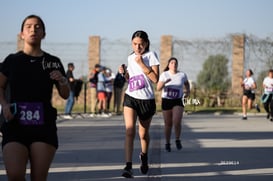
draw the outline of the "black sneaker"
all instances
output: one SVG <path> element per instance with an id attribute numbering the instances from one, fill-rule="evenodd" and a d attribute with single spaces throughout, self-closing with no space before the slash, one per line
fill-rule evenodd
<path id="1" fill-rule="evenodd" d="M 258 104 L 255 104 L 255 107 L 258 112 L 260 112 L 261 111 Z"/>
<path id="2" fill-rule="evenodd" d="M 122 176 L 126 178 L 133 178 L 133 172 L 132 168 L 125 167 L 123 171 Z"/>
<path id="3" fill-rule="evenodd" d="M 247 118 L 248 117 L 244 116 L 243 115 L 242 120 L 247 120 Z"/>
<path id="4" fill-rule="evenodd" d="M 265 118 L 269 119 L 270 118 L 270 114 L 267 114 L 267 117 Z"/>
<path id="5" fill-rule="evenodd" d="M 148 163 L 148 158 L 147 154 L 140 153 L 140 156 L 139 157 L 141 161 L 140 170 L 142 174 L 147 174 L 148 170 L 149 170 Z"/>
<path id="6" fill-rule="evenodd" d="M 182 145 L 180 140 L 176 140 L 176 146 L 178 150 L 181 150 L 182 149 Z"/>
<path id="7" fill-rule="evenodd" d="M 170 143 L 166 143 L 168 144 L 165 144 L 165 149 L 167 152 L 171 152 L 171 147 Z"/>

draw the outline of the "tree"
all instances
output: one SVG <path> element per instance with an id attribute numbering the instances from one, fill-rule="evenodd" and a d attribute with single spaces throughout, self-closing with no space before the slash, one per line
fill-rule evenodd
<path id="1" fill-rule="evenodd" d="M 197 77 L 197 82 L 202 91 L 207 95 L 211 96 L 212 94 L 216 96 L 218 105 L 220 105 L 220 95 L 227 91 L 230 86 L 230 79 L 228 75 L 228 69 L 227 65 L 228 63 L 228 59 L 223 55 L 219 54 L 217 55 L 212 55 L 208 57 L 205 61 L 203 65 L 203 70 L 201 70 Z"/>

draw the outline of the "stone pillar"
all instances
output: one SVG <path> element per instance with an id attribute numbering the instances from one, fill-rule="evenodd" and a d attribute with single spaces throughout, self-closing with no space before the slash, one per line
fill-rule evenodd
<path id="1" fill-rule="evenodd" d="M 164 71 L 163 70 L 167 65 L 167 63 L 168 59 L 172 57 L 173 51 L 172 53 L 173 49 L 172 36 L 170 35 L 165 35 L 161 37 L 160 54 L 160 72 Z"/>
<path id="2" fill-rule="evenodd" d="M 90 36 L 89 39 L 88 55 L 89 71 L 90 72 L 94 69 L 95 65 L 95 64 L 99 64 L 100 62 L 100 37 L 98 36 Z"/>
<path id="3" fill-rule="evenodd" d="M 167 65 L 168 60 L 173 54 L 173 49 L 172 36 L 170 35 L 163 35 L 162 37 L 161 35 L 160 50 L 160 75 L 163 71 L 163 70 Z M 155 95 L 156 102 L 160 104 L 161 106 L 161 91 L 157 91 L 156 90 Z"/>
<path id="4" fill-rule="evenodd" d="M 100 36 L 90 36 L 89 38 L 88 55 L 89 72 L 88 73 L 90 74 L 94 68 L 95 66 L 95 64 L 100 64 Z M 87 83 L 87 97 L 86 102 L 87 106 L 91 107 L 91 97 L 90 99 L 91 93 L 90 85 L 91 84 Z M 90 110 L 90 107 L 89 109 L 86 110 Z"/>
<path id="5" fill-rule="evenodd" d="M 20 34 L 18 34 L 17 37 L 17 51 L 23 50 L 24 44 L 24 40 L 22 39 Z"/>
<path id="6" fill-rule="evenodd" d="M 232 38 L 233 45 L 232 62 L 232 93 L 236 95 L 240 95 L 242 94 L 241 81 L 243 77 L 244 69 L 245 51 L 245 36 L 243 35 L 234 35 Z"/>

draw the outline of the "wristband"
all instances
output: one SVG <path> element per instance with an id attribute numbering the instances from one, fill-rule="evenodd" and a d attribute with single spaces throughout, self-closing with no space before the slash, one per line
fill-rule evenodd
<path id="1" fill-rule="evenodd" d="M 144 74 L 148 75 L 152 72 L 152 68 L 150 67 L 149 66 L 149 71 Z"/>

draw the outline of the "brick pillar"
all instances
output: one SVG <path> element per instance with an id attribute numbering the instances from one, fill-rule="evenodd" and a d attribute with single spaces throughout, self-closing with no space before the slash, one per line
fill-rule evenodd
<path id="1" fill-rule="evenodd" d="M 100 64 L 100 36 L 90 36 L 89 38 L 88 55 L 89 73 L 89 75 L 94 68 L 96 63 L 97 64 Z M 87 106 L 89 106 L 90 108 L 91 104 L 90 93 L 89 84 L 87 86 Z"/>
<path id="2" fill-rule="evenodd" d="M 20 34 L 18 34 L 17 37 L 17 51 L 23 50 L 24 44 L 24 40 L 22 39 Z"/>
<path id="3" fill-rule="evenodd" d="M 235 35 L 232 37 L 233 41 L 233 45 L 232 62 L 232 93 L 236 95 L 241 95 L 242 93 L 241 84 L 240 86 L 240 81 L 243 75 L 244 69 L 245 50 L 245 36 L 243 35 Z"/>
<path id="4" fill-rule="evenodd" d="M 90 36 L 89 39 L 88 55 L 89 71 L 90 73 L 94 68 L 95 64 L 99 64 L 100 62 L 100 37 L 98 36 Z"/>
<path id="5" fill-rule="evenodd" d="M 173 52 L 172 53 L 173 49 L 172 36 L 170 35 L 163 35 L 165 36 L 161 36 L 160 54 L 160 71 L 161 73 L 166 66 L 167 66 L 167 62 L 170 57 L 172 56 Z"/>
<path id="6" fill-rule="evenodd" d="M 160 75 L 163 71 L 163 70 L 167 65 L 168 60 L 173 54 L 173 49 L 172 36 L 170 35 L 163 35 L 162 37 L 161 35 L 160 52 Z M 161 91 L 156 91 L 155 93 L 155 97 L 157 104 L 158 102 L 160 106 L 161 104 Z"/>

